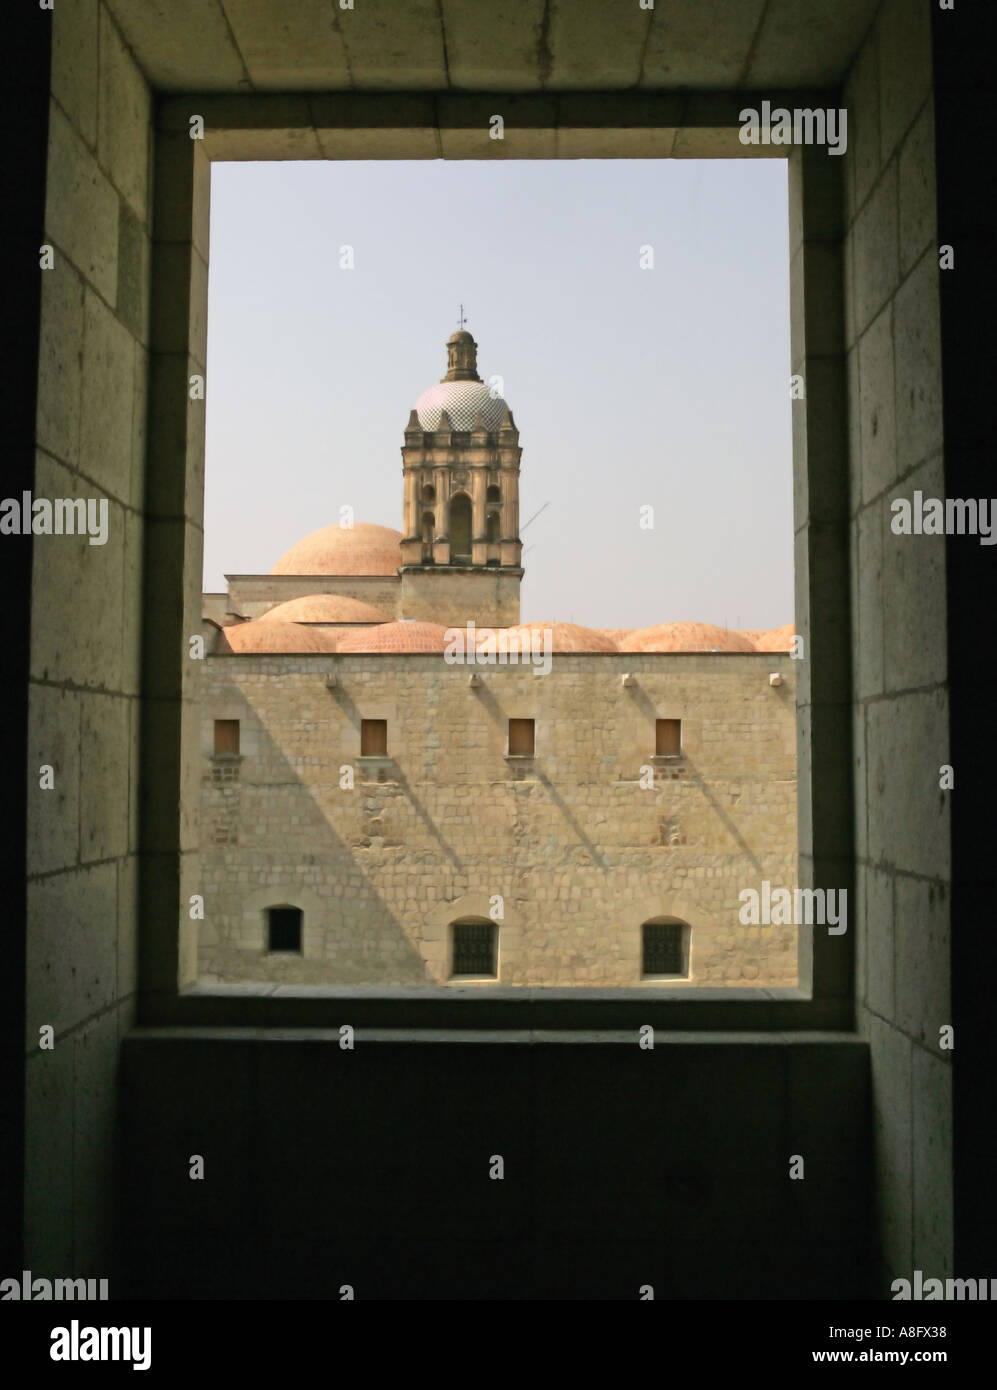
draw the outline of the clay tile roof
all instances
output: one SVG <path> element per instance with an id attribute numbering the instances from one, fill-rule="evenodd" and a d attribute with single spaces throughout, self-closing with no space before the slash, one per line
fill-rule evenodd
<path id="1" fill-rule="evenodd" d="M 757 650 L 752 641 L 740 633 L 710 624 L 691 622 L 674 622 L 639 629 L 618 640 L 619 650 L 631 652 L 711 652 L 715 650 L 733 652 L 752 652 Z"/>
<path id="2" fill-rule="evenodd" d="M 391 528 L 360 522 L 349 528 L 333 525 L 322 528 L 307 535 L 283 555 L 272 568 L 271 575 L 394 575 L 400 564 L 401 533 Z"/>
<path id="3" fill-rule="evenodd" d="M 336 635 L 324 629 L 277 621 L 254 620 L 221 628 L 215 648 L 216 652 L 251 653 L 265 654 L 282 652 L 291 653 L 331 652 L 336 650 Z"/>
<path id="4" fill-rule="evenodd" d="M 309 623 L 383 623 L 389 621 L 388 616 L 370 604 L 349 596 L 333 594 L 315 594 L 302 596 L 277 605 L 261 616 L 259 621 L 268 622 L 275 621 Z"/>
<path id="5" fill-rule="evenodd" d="M 338 634 L 337 650 L 341 653 L 393 653 L 400 652 L 427 653 L 443 653 L 446 645 L 445 633 L 449 630 L 442 625 L 428 622 L 413 621 L 409 622 L 390 622 L 348 634 Z"/>
<path id="6" fill-rule="evenodd" d="M 501 630 L 510 634 L 520 634 L 519 641 L 523 644 L 531 640 L 529 633 L 551 629 L 551 652 L 557 653 L 614 652 L 619 650 L 613 640 L 598 630 L 571 623 L 555 622 L 532 622 Z M 544 643 L 541 638 L 541 649 Z"/>
<path id="7" fill-rule="evenodd" d="M 788 652 L 796 632 L 795 621 L 775 629 L 758 632 L 754 637 L 755 646 L 757 650 L 771 652 Z"/>

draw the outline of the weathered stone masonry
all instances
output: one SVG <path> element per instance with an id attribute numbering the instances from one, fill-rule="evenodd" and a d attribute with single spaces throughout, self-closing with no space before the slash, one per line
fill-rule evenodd
<path id="1" fill-rule="evenodd" d="M 738 893 L 761 882 L 796 885 L 795 664 L 786 654 L 555 654 L 547 677 L 521 666 L 476 666 L 478 685 L 470 687 L 466 665 L 447 665 L 441 655 L 213 655 L 206 658 L 202 744 L 203 788 L 202 853 L 205 919 L 201 927 L 199 969 L 206 977 L 316 983 L 402 985 L 447 983 L 449 923 L 463 916 L 487 916 L 493 895 L 501 895 L 499 985 L 639 985 L 640 925 L 665 915 L 690 923 L 692 984 L 790 984 L 796 981 L 795 928 L 741 926 Z M 287 903 L 304 909 L 302 954 L 266 954 L 265 908 Z M 536 720 L 536 757 L 522 762 L 506 757 L 508 720 L 513 716 Z M 656 718 L 682 719 L 682 758 L 654 758 Z M 240 719 L 240 759 L 213 757 L 213 720 Z M 360 720 L 387 720 L 387 758 L 360 758 Z M 654 787 L 640 787 L 641 768 L 654 768 Z M 354 789 L 339 786 L 345 767 L 353 768 Z"/>

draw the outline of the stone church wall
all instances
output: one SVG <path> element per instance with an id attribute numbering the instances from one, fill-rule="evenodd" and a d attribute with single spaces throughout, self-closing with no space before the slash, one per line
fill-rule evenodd
<path id="1" fill-rule="evenodd" d="M 796 885 L 795 662 L 782 654 L 554 654 L 547 676 L 520 666 L 477 666 L 478 685 L 469 686 L 470 667 L 447 665 L 441 655 L 216 655 L 205 660 L 202 747 L 202 854 L 205 919 L 200 925 L 199 972 L 210 978 L 334 984 L 446 984 L 449 925 L 457 916 L 487 916 L 495 895 L 503 899 L 499 929 L 500 985 L 616 986 L 640 984 L 640 925 L 652 916 L 672 916 L 690 924 L 692 985 L 784 985 L 796 983 L 796 928 L 740 925 L 741 889 Z M 302 955 L 265 954 L 264 908 L 281 903 L 304 909 Z M 506 758 L 508 718 L 536 719 L 536 756 L 531 762 Z M 655 719 L 682 719 L 683 757 L 655 760 Z M 387 758 L 360 759 L 360 720 L 387 719 Z M 240 719 L 239 758 L 213 757 L 213 720 Z"/>

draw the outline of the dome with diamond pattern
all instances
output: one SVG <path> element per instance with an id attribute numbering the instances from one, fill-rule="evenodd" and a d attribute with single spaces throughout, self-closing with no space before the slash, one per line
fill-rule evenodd
<path id="1" fill-rule="evenodd" d="M 472 431 L 478 423 L 479 412 L 483 419 L 485 428 L 490 431 L 498 431 L 508 408 L 502 396 L 494 395 L 478 374 L 476 356 L 477 345 L 468 331 L 458 330 L 447 341 L 448 371 L 444 378 L 421 395 L 415 407 L 420 427 L 428 431 L 439 430 L 442 414 L 446 413 L 452 429 L 460 431 Z"/>

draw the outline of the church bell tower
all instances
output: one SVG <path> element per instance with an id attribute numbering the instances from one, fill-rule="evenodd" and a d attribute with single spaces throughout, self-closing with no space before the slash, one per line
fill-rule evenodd
<path id="1" fill-rule="evenodd" d="M 519 537 L 519 435 L 511 411 L 494 383 L 483 383 L 477 369 L 477 343 L 463 327 L 447 339 L 447 374 L 423 394 L 410 414 L 402 449 L 404 498 L 403 539 L 401 545 L 401 616 L 457 626 L 473 620 L 480 626 L 508 626 L 518 623 L 522 549 Z"/>

